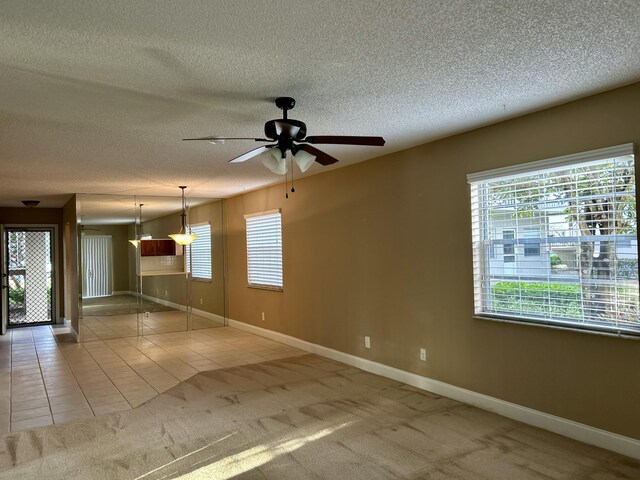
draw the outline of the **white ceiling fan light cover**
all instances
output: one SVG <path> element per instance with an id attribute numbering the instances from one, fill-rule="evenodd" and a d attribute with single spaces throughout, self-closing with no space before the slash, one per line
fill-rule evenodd
<path id="1" fill-rule="evenodd" d="M 302 173 L 306 172 L 310 168 L 314 162 L 316 158 L 315 156 L 303 150 L 299 150 L 294 156 L 294 160 L 300 169 Z"/>
<path id="2" fill-rule="evenodd" d="M 260 155 L 263 165 L 271 171 L 272 173 L 280 175 L 285 175 L 288 171 L 286 158 L 281 158 L 281 153 L 279 149 L 276 148 L 271 151 L 267 152 Z"/>

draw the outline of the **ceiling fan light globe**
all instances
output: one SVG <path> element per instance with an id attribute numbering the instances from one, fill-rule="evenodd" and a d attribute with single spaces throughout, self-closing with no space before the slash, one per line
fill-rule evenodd
<path id="1" fill-rule="evenodd" d="M 302 173 L 306 172 L 311 166 L 314 162 L 316 158 L 315 156 L 303 150 L 299 150 L 294 156 L 294 160 L 300 169 Z"/>
<path id="2" fill-rule="evenodd" d="M 283 175 L 287 173 L 287 164 L 286 159 L 281 157 L 281 153 L 279 149 L 275 148 L 273 150 L 267 153 L 261 155 L 261 159 L 264 166 L 270 170 L 273 174 Z"/>

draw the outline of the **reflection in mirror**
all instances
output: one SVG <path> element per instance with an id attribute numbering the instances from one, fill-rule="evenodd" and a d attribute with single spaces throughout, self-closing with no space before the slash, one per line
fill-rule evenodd
<path id="1" fill-rule="evenodd" d="M 81 340 L 125 338 L 142 335 L 166 334 L 196 329 L 217 327 L 225 325 L 224 279 L 222 233 L 222 201 L 207 199 L 191 199 L 187 222 L 202 233 L 191 249 L 176 244 L 167 236 L 180 228 L 180 198 L 169 197 L 102 195 L 77 195 L 80 224 L 80 245 L 79 252 L 81 295 Z M 196 275 L 190 280 L 191 271 Z"/>

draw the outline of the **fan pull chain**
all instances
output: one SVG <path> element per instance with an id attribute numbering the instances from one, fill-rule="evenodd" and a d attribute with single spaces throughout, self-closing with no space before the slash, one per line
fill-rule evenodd
<path id="1" fill-rule="evenodd" d="M 285 198 L 289 199 L 288 192 L 288 173 L 289 172 L 285 171 Z"/>
<path id="2" fill-rule="evenodd" d="M 285 173 L 285 198 L 289 199 L 288 192 L 288 187 L 287 178 L 288 176 L 286 172 Z"/>
<path id="3" fill-rule="evenodd" d="M 294 193 L 295 193 L 294 182 L 294 165 L 293 154 L 291 154 L 291 192 Z"/>

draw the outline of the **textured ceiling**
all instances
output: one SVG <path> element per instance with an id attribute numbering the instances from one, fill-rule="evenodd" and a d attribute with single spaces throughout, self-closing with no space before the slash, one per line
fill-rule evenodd
<path id="1" fill-rule="evenodd" d="M 172 213 L 176 213 L 175 219 L 179 222 L 179 214 L 182 208 L 181 198 L 165 196 L 145 196 L 97 194 L 79 194 L 76 201 L 79 222 L 83 225 L 126 225 L 139 222 L 141 218 L 145 222 Z M 211 199 L 190 197 L 187 203 L 187 208 L 196 206 L 211 202 Z"/>
<path id="2" fill-rule="evenodd" d="M 226 161 L 256 146 L 253 141 L 211 145 L 206 142 L 181 142 L 186 136 L 261 136 L 264 122 L 280 116 L 272 101 L 282 95 L 295 97 L 298 104 L 289 116 L 305 121 L 310 134 L 383 135 L 388 142 L 384 148 L 327 146 L 322 148 L 341 160 L 335 167 L 313 166 L 306 175 L 318 173 L 640 80 L 640 1 L 507 0 L 489 1 L 312 1 L 280 0 L 258 1 L 52 1 L 0 1 L 0 206 L 20 206 L 19 199 L 42 199 L 41 207 L 63 205 L 71 192 L 137 195 L 179 195 L 178 185 L 188 185 L 192 197 L 223 197 L 283 180 L 255 161 L 230 165 Z"/>

